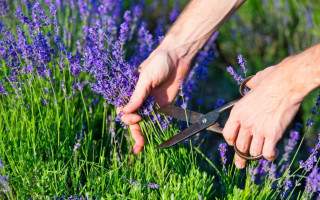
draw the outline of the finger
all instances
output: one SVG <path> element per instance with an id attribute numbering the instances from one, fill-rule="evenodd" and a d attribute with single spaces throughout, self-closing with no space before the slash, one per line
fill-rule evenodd
<path id="1" fill-rule="evenodd" d="M 151 90 L 152 82 L 150 78 L 142 72 L 136 85 L 135 91 L 133 93 L 128 104 L 123 108 L 123 111 L 125 114 L 132 113 L 139 109 L 143 103 L 144 101 L 148 96 Z"/>
<path id="2" fill-rule="evenodd" d="M 235 144 L 236 144 L 237 149 L 241 152 L 245 154 L 249 154 L 248 153 L 250 146 L 252 138 L 252 136 L 248 129 L 241 128 L 240 130 Z M 245 167 L 246 162 L 247 161 L 236 154 L 235 157 L 235 164 L 237 168 L 241 168 L 241 169 Z"/>
<path id="3" fill-rule="evenodd" d="M 253 156 L 258 156 L 262 154 L 263 147 L 264 143 L 264 137 L 257 135 L 253 135 L 252 141 L 250 147 L 250 154 Z"/>
<path id="4" fill-rule="evenodd" d="M 266 138 L 264 142 L 263 150 L 263 154 L 264 158 L 270 161 L 272 161 L 276 159 L 279 153 L 279 152 L 276 148 L 276 142 L 273 141 L 275 140 L 271 140 Z"/>
<path id="5" fill-rule="evenodd" d="M 134 140 L 133 152 L 137 154 L 141 152 L 143 147 L 145 143 L 145 141 L 143 136 L 139 125 L 138 124 L 134 124 L 129 126 L 131 133 L 132 137 Z"/>
<path id="6" fill-rule="evenodd" d="M 127 125 L 133 125 L 137 123 L 142 120 L 141 116 L 140 116 L 136 114 L 126 114 L 121 117 L 122 122 L 123 122 Z"/>
<path id="7" fill-rule="evenodd" d="M 227 121 L 223 130 L 223 135 L 226 141 L 229 145 L 233 146 L 235 141 L 237 137 L 238 132 L 240 127 L 240 125 L 237 121 L 233 121 L 230 115 L 230 117 Z"/>

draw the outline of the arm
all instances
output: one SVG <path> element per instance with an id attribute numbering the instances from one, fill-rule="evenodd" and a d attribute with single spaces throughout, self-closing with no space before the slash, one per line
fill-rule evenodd
<path id="1" fill-rule="evenodd" d="M 229 0 L 225 1 L 217 0 L 194 0 L 190 2 L 190 3 L 182 13 L 174 24 L 168 32 L 165 37 L 159 48 L 161 49 L 165 49 L 168 51 L 172 51 L 175 56 L 177 56 L 177 59 L 184 59 L 189 63 L 197 53 L 211 36 L 215 32 L 216 32 L 221 25 L 243 4 L 245 0 Z"/>
<path id="2" fill-rule="evenodd" d="M 302 101 L 310 92 L 320 86 L 320 44 L 318 44 L 297 55 L 288 57 L 278 64 L 272 67 L 267 68 L 259 73 L 246 84 L 253 89 L 243 98 L 238 102 L 232 110 L 224 129 L 223 134 L 229 145 L 234 145 L 235 141 L 239 150 L 243 152 L 249 153 L 254 156 L 260 155 L 262 153 L 265 158 L 269 160 L 274 160 L 277 156 L 276 144 L 282 136 L 285 130 L 294 117 L 299 108 Z M 235 155 L 235 163 L 238 168 L 244 168 L 246 161 Z"/>
<path id="3" fill-rule="evenodd" d="M 162 42 L 142 64 L 139 68 L 140 75 L 134 92 L 128 104 L 122 109 L 125 114 L 121 118 L 123 122 L 129 125 L 132 136 L 135 141 L 133 152 L 140 153 L 144 144 L 144 140 L 138 123 L 142 118 L 134 113 L 142 104 L 149 94 L 153 95 L 160 106 L 171 103 L 175 98 L 179 89 L 179 78 L 185 79 L 189 69 L 191 60 L 209 38 L 219 27 L 245 0 L 192 0 L 168 32 Z"/>

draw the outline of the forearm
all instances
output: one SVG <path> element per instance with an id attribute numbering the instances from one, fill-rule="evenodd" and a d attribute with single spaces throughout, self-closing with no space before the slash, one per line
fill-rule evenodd
<path id="1" fill-rule="evenodd" d="M 293 56 L 291 56 L 279 63 L 278 66 L 283 69 L 279 69 L 283 72 L 283 80 L 292 85 L 291 86 L 289 91 L 292 93 L 293 97 L 297 99 L 302 101 L 309 93 L 315 89 L 320 86 L 320 43 L 313 46 L 301 53 Z"/>
<path id="2" fill-rule="evenodd" d="M 192 0 L 182 13 L 166 35 L 163 41 L 159 47 L 161 49 L 165 49 L 174 52 L 175 56 L 179 59 L 190 61 L 202 47 L 205 43 L 216 30 L 220 27 L 222 23 L 234 13 L 242 4 L 246 0 Z"/>

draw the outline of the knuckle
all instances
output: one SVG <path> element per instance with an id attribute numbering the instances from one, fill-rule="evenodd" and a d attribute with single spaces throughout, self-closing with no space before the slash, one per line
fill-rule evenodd
<path id="1" fill-rule="evenodd" d="M 281 139 L 281 135 L 279 134 L 276 133 L 278 132 L 266 132 L 265 135 L 266 138 L 272 141 L 276 142 L 280 140 Z"/>
<path id="2" fill-rule="evenodd" d="M 246 131 L 251 130 L 253 129 L 253 123 L 252 125 L 251 120 L 243 120 L 245 121 L 241 122 L 241 129 L 248 130 Z M 251 134 L 251 131 L 250 132 Z"/>
<path id="3" fill-rule="evenodd" d="M 231 133 L 226 133 L 228 132 L 223 131 L 223 135 L 225 139 L 225 140 L 230 142 L 231 140 L 233 142 L 235 139 L 235 135 Z"/>
<path id="4" fill-rule="evenodd" d="M 255 156 L 259 156 L 260 154 L 256 149 L 252 149 L 251 147 L 250 151 L 250 155 Z"/>
<path id="5" fill-rule="evenodd" d="M 264 158 L 268 160 L 274 160 L 276 156 L 276 152 L 274 151 L 269 151 L 271 152 L 267 152 L 263 153 Z"/>
<path id="6" fill-rule="evenodd" d="M 236 143 L 238 150 L 240 150 L 242 152 L 247 152 L 249 145 L 245 143 L 239 143 L 241 144 L 237 143 Z"/>

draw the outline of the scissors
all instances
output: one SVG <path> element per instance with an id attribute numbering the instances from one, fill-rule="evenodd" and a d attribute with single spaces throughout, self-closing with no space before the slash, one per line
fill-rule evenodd
<path id="1" fill-rule="evenodd" d="M 179 120 L 187 121 L 193 124 L 161 144 L 155 148 L 157 149 L 166 148 L 178 143 L 190 137 L 203 130 L 208 130 L 217 133 L 222 134 L 224 128 L 220 126 L 217 121 L 219 118 L 221 113 L 232 108 L 240 99 L 230 102 L 206 114 L 202 114 L 197 112 L 192 111 L 183 109 L 183 108 L 171 105 L 167 105 L 162 107 L 158 109 L 158 112 L 172 117 Z M 236 145 L 234 143 L 234 149 L 237 154 L 242 158 L 250 161 L 263 159 L 263 155 L 255 156 L 256 157 L 247 156 L 247 153 L 240 152 Z M 242 96 L 246 95 L 243 91 L 246 84 L 253 76 L 249 76 L 244 80 L 240 86 L 239 91 Z"/>

